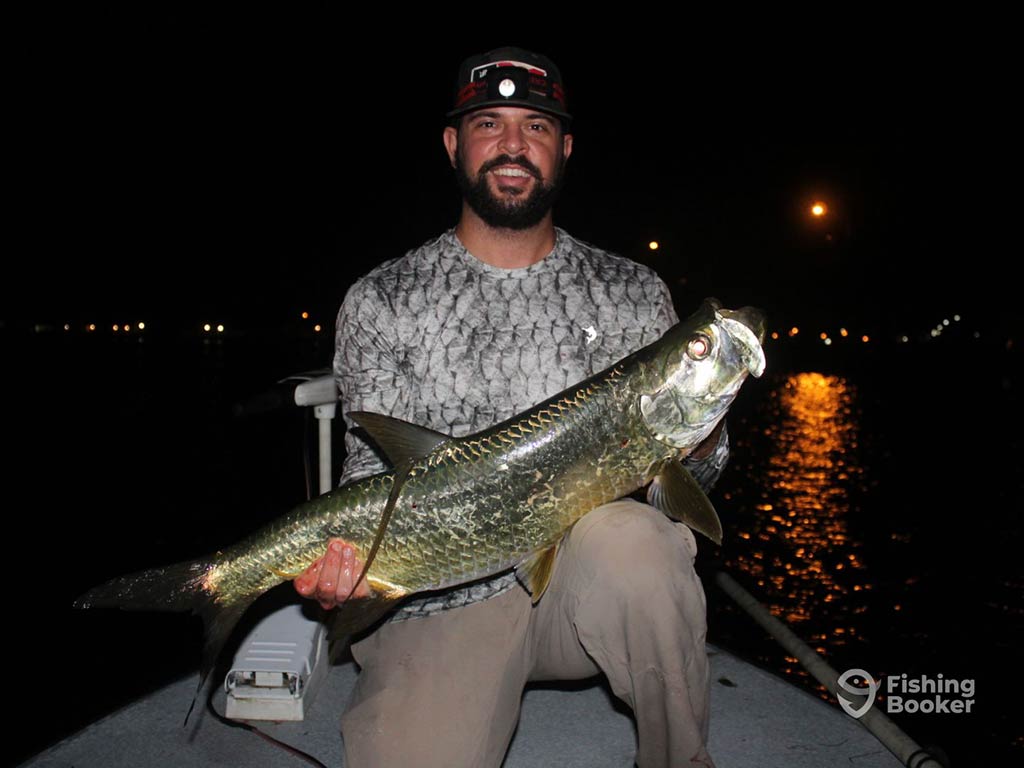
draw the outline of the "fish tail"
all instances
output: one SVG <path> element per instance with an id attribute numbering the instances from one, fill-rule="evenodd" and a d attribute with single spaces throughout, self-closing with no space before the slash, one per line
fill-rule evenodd
<path id="1" fill-rule="evenodd" d="M 197 696 L 215 665 L 219 655 L 241 617 L 259 594 L 256 593 L 226 600 L 208 583 L 207 574 L 214 565 L 213 557 L 206 557 L 118 577 L 91 589 L 75 600 L 74 607 L 81 609 L 97 607 L 114 607 L 126 610 L 172 611 L 188 611 L 201 617 L 204 625 L 204 639 Z"/>
<path id="2" fill-rule="evenodd" d="M 195 560 L 183 562 L 117 577 L 89 590 L 75 600 L 74 607 L 81 609 L 97 607 L 115 607 L 127 610 L 187 611 L 196 609 L 197 593 L 204 592 L 202 582 L 208 570 L 213 564 L 212 559 L 203 558 Z"/>

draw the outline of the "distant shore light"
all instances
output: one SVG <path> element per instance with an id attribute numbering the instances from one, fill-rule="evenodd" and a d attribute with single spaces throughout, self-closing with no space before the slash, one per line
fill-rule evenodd
<path id="1" fill-rule="evenodd" d="M 812 215 L 816 217 L 820 217 L 824 216 L 827 212 L 827 205 L 819 200 L 812 205 L 810 210 Z"/>
<path id="2" fill-rule="evenodd" d="M 840 335 L 845 338 L 849 335 L 847 329 L 843 328 L 840 328 Z"/>
<path id="3" fill-rule="evenodd" d="M 119 330 L 119 326 L 116 324 L 115 323 L 112 327 L 112 329 L 114 332 L 118 332 Z"/>
<path id="4" fill-rule="evenodd" d="M 798 327 L 794 326 L 790 329 L 789 334 L 790 336 L 794 336 L 798 334 L 800 332 L 799 331 Z"/>
<path id="5" fill-rule="evenodd" d="M 225 329 L 223 324 L 218 324 L 217 327 L 217 332 L 219 333 L 223 333 Z"/>
<path id="6" fill-rule="evenodd" d="M 87 330 L 91 332 L 96 330 L 96 326 L 93 322 L 87 325 Z"/>
<path id="7" fill-rule="evenodd" d="M 321 331 L 321 326 L 320 324 L 316 324 L 314 327 L 314 331 L 318 333 Z"/>
<path id="8" fill-rule="evenodd" d="M 138 327 L 139 330 L 144 330 L 145 328 L 145 323 L 143 322 L 139 322 L 137 327 Z"/>
<path id="9" fill-rule="evenodd" d="M 869 342 L 870 339 L 868 335 L 867 336 L 866 334 L 861 337 L 861 341 L 865 343 Z"/>
<path id="10" fill-rule="evenodd" d="M 779 336 L 778 332 L 772 332 L 771 337 L 773 340 L 777 340 L 779 337 Z"/>
<path id="11" fill-rule="evenodd" d="M 71 326 L 70 325 L 70 324 L 65 323 L 64 326 L 63 325 L 65 331 L 69 331 Z"/>
<path id="12" fill-rule="evenodd" d="M 656 250 L 660 247 L 658 241 L 651 241 L 648 246 L 650 250 Z"/>
<path id="13" fill-rule="evenodd" d="M 302 319 L 309 319 L 309 313 L 305 311 L 304 310 L 301 314 Z"/>
<path id="14" fill-rule="evenodd" d="M 211 331 L 211 325 L 207 323 L 203 325 L 203 329 L 206 333 Z"/>

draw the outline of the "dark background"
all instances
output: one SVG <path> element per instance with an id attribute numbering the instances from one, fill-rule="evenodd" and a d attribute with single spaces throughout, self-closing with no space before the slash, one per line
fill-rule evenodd
<path id="1" fill-rule="evenodd" d="M 929 328 L 951 311 L 967 314 L 995 329 L 1020 321 L 1001 260 L 1009 255 L 1013 210 L 1012 89 L 997 20 L 862 18 L 688 18 L 684 28 L 641 13 L 594 19 L 519 18 L 502 10 L 352 18 L 341 4 L 199 8 L 160 3 L 139 7 L 39 11 L 14 26 L 13 108 L 8 112 L 14 187 L 10 221 L 18 234 L 8 252 L 0 315 L 4 324 L 148 321 L 151 329 L 223 321 L 231 328 L 279 327 L 305 309 L 329 324 L 353 276 L 420 243 L 455 222 L 459 204 L 440 138 L 458 64 L 466 55 L 513 42 L 548 53 L 560 65 L 576 121 L 568 185 L 555 220 L 577 236 L 652 264 L 686 296 L 685 312 L 710 293 L 727 303 L 762 305 L 777 325 L 843 323 L 893 333 Z M 805 212 L 815 198 L 828 202 L 829 217 L 815 222 Z M 645 248 L 650 238 L 663 243 L 655 258 Z"/>

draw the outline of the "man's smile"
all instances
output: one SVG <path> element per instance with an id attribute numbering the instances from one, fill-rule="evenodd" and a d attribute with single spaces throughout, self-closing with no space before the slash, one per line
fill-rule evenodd
<path id="1" fill-rule="evenodd" d="M 504 166 L 493 170 L 494 175 L 532 178 L 533 175 L 520 167 L 512 167 Z"/>

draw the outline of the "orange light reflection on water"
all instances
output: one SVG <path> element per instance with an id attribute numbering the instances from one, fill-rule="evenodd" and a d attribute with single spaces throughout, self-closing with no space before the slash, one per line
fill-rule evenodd
<path id="1" fill-rule="evenodd" d="M 764 432 L 771 449 L 760 482 L 761 501 L 754 506 L 751 530 L 740 530 L 734 558 L 726 562 L 729 569 L 749 575 L 758 588 L 757 595 L 774 615 L 784 620 L 810 645 L 826 652 L 843 646 L 859 633 L 852 619 L 865 610 L 861 600 L 870 586 L 859 572 L 864 568 L 858 554 L 860 543 L 851 539 L 847 523 L 853 511 L 849 490 L 858 485 L 864 472 L 858 461 L 858 430 L 855 389 L 842 377 L 809 372 L 791 375 L 770 393 L 768 427 Z"/>

